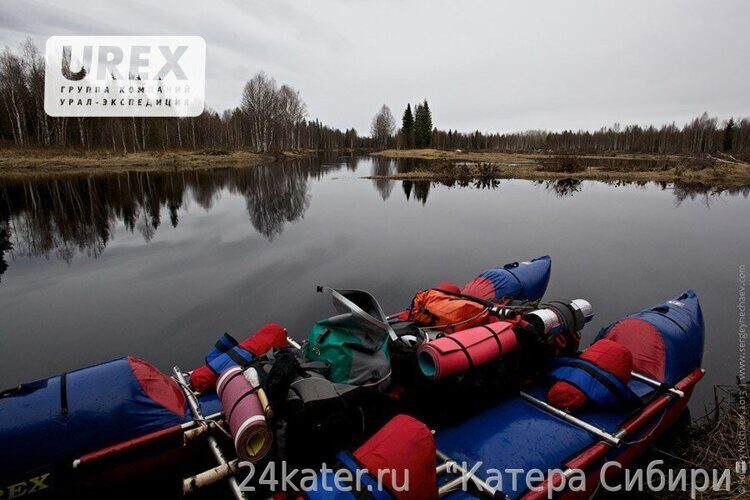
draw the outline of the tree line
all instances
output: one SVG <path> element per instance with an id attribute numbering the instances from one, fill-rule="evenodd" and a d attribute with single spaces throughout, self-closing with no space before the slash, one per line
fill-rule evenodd
<path id="1" fill-rule="evenodd" d="M 208 108 L 198 117 L 172 118 L 117 117 L 51 117 L 44 112 L 44 60 L 38 48 L 29 39 L 15 51 L 5 48 L 0 55 L 0 144 L 108 149 L 122 153 L 164 149 L 245 149 L 261 152 L 295 149 L 330 150 L 348 148 L 424 148 L 482 150 L 520 152 L 557 152 L 598 153 L 612 151 L 671 154 L 700 154 L 720 151 L 730 154 L 750 155 L 750 118 L 722 122 L 706 113 L 682 126 L 671 123 L 659 127 L 617 124 L 594 131 L 553 131 L 535 130 L 508 133 L 466 132 L 439 129 L 433 125 L 432 112 L 426 99 L 414 106 L 407 104 L 399 128 L 389 106 L 383 105 L 373 118 L 369 137 L 360 137 L 354 128 L 342 130 L 322 124 L 318 119 L 308 119 L 307 107 L 297 90 L 288 85 L 280 85 L 270 76 L 260 71 L 246 83 L 242 91 L 240 106 L 220 113 Z"/>
<path id="2" fill-rule="evenodd" d="M 505 133 L 489 133 L 478 131 L 466 133 L 453 130 L 440 130 L 432 125 L 432 116 L 427 100 L 415 107 L 416 112 L 412 115 L 412 107 L 409 103 L 404 111 L 400 130 L 375 125 L 382 114 L 391 115 L 390 109 L 384 104 L 373 120 L 372 135 L 377 138 L 376 143 L 379 147 L 396 147 L 400 149 L 421 148 L 431 148 L 447 150 L 457 149 L 518 152 L 542 152 L 599 153 L 615 151 L 638 153 L 671 154 L 702 154 L 718 152 L 745 155 L 750 154 L 750 118 L 737 119 L 731 118 L 723 122 L 705 113 L 680 127 L 674 122 L 659 127 L 634 125 L 622 127 L 618 124 L 595 131 L 577 130 L 566 130 L 558 132 L 539 130 Z"/>
<path id="3" fill-rule="evenodd" d="M 732 119 L 721 122 L 716 118 L 704 113 L 681 127 L 673 122 L 659 127 L 632 125 L 622 127 L 618 124 L 595 131 L 576 131 L 568 130 L 557 132 L 538 130 L 510 133 L 484 133 L 479 131 L 464 133 L 452 130 L 444 131 L 434 129 L 431 138 L 432 148 L 448 149 L 492 150 L 514 152 L 553 152 L 598 153 L 617 151 L 636 153 L 669 154 L 708 154 L 718 152 L 742 155 L 750 155 L 750 118 Z"/>
<path id="4" fill-rule="evenodd" d="M 208 108 L 200 116 L 179 118 L 125 117 L 51 117 L 44 112 L 44 57 L 30 39 L 14 51 L 6 47 L 0 54 L 0 144 L 12 144 L 18 146 L 52 146 L 94 149 L 105 148 L 124 153 L 148 150 L 216 148 L 247 149 L 260 152 L 295 149 L 332 149 L 370 147 L 372 143 L 368 137 L 358 137 L 355 129 L 342 130 L 324 125 L 318 119 L 307 119 L 307 108 L 298 91 L 288 85 L 278 85 L 274 79 L 261 71 L 247 82 L 242 92 L 240 106 L 220 113 Z"/>

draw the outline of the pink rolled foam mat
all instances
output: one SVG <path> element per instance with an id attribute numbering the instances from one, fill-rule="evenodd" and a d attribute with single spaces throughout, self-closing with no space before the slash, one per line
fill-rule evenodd
<path id="1" fill-rule="evenodd" d="M 234 366 L 222 372 L 217 383 L 217 393 L 222 403 L 224 413 L 229 424 L 231 434 L 237 454 L 240 459 L 255 463 L 265 457 L 271 448 L 273 437 L 265 419 L 264 410 L 258 396 L 257 391 L 245 377 L 240 367 Z"/>
<path id="2" fill-rule="evenodd" d="M 504 320 L 446 335 L 423 344 L 418 349 L 418 364 L 423 374 L 430 379 L 438 379 L 466 371 L 473 367 L 481 365 L 515 349 L 517 344 L 516 334 L 513 330 L 513 324 Z"/>

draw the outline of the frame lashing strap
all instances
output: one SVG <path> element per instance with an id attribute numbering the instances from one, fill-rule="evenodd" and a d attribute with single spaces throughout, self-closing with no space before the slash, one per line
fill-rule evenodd
<path id="1" fill-rule="evenodd" d="M 469 369 L 471 370 L 474 368 L 474 364 L 466 346 L 458 340 L 450 335 L 446 335 L 442 338 L 447 338 L 451 340 L 458 345 L 461 350 L 462 350 L 466 357 L 469 365 Z"/>
<path id="2" fill-rule="evenodd" d="M 246 359 L 241 356 L 232 348 L 225 352 L 236 364 L 242 368 L 246 368 L 250 363 Z"/>
<path id="3" fill-rule="evenodd" d="M 562 366 L 569 366 L 580 370 L 593 377 L 596 381 L 607 389 L 615 398 L 624 403 L 631 403 L 635 401 L 644 402 L 637 395 L 628 390 L 627 386 L 624 385 L 621 387 L 611 380 L 607 378 L 595 368 L 594 364 L 579 358 L 570 358 Z"/>
<path id="4" fill-rule="evenodd" d="M 69 410 L 68 406 L 67 387 L 67 372 L 63 372 L 60 376 L 60 395 L 61 409 L 61 413 L 63 417 L 67 417 Z"/>
<path id="5" fill-rule="evenodd" d="M 223 385 L 220 392 L 217 394 L 220 400 L 222 399 L 224 391 L 226 390 L 226 388 L 231 381 L 235 378 L 239 376 L 244 376 L 244 374 L 243 370 L 239 370 L 230 376 L 227 380 Z"/>
<path id="6" fill-rule="evenodd" d="M 497 335 L 490 327 L 486 325 L 482 325 L 482 328 L 486 329 L 490 334 L 497 344 L 498 348 L 498 355 L 502 355 L 503 353 L 502 343 L 500 341 Z"/>
<path id="7" fill-rule="evenodd" d="M 260 387 L 253 387 L 244 393 L 233 403 L 231 408 L 227 414 L 227 422 L 229 422 L 234 411 L 240 402 L 250 395 L 257 392 Z"/>

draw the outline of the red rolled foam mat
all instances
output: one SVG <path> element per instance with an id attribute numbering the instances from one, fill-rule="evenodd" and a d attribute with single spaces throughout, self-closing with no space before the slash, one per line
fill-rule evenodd
<path id="1" fill-rule="evenodd" d="M 517 339 L 511 322 L 500 321 L 454 333 L 423 344 L 418 349 L 418 363 L 423 374 L 429 379 L 438 379 L 469 370 L 472 366 L 479 366 L 515 349 L 517 345 Z"/>
<path id="2" fill-rule="evenodd" d="M 236 366 L 223 371 L 217 382 L 217 393 L 221 400 L 224 413 L 228 422 L 237 454 L 241 460 L 246 460 L 254 463 L 264 458 L 271 448 L 273 436 L 266 422 L 264 410 L 257 393 L 245 377 L 241 368 Z"/>

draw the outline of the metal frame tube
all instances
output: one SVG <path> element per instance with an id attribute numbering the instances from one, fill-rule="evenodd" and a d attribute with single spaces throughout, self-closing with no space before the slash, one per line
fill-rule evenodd
<path id="1" fill-rule="evenodd" d="M 185 394 L 192 412 L 195 420 L 201 424 L 206 425 L 207 419 L 204 417 L 200 408 L 200 404 L 193 391 L 188 387 L 183 373 L 178 366 L 174 366 L 173 370 L 182 390 Z M 216 460 L 220 466 L 226 466 L 228 462 L 214 436 L 209 435 L 207 439 L 210 449 Z M 228 479 L 230 489 L 237 500 L 246 500 L 244 494 L 240 488 L 236 478 L 230 476 Z"/>
<path id="2" fill-rule="evenodd" d="M 189 494 L 215 483 L 238 471 L 238 459 L 235 459 L 224 465 L 218 465 L 215 467 L 199 473 L 193 476 L 183 479 L 183 494 Z"/>
<path id="3" fill-rule="evenodd" d="M 439 450 L 436 450 L 437 456 L 446 463 L 436 468 L 436 472 L 448 472 L 451 467 L 460 472 L 460 476 L 442 485 L 438 490 L 438 496 L 442 497 L 453 491 L 455 488 L 463 483 L 465 477 L 473 483 L 480 493 L 485 494 L 494 499 L 498 492 L 479 477 L 462 467 L 453 459 Z"/>
<path id="4" fill-rule="evenodd" d="M 639 381 L 651 386 L 655 388 L 661 388 L 663 384 L 660 382 L 635 371 L 631 371 L 631 377 Z M 668 393 L 680 399 L 685 397 L 684 392 L 680 390 L 673 387 L 670 387 L 666 389 Z"/>
<path id="5" fill-rule="evenodd" d="M 552 406 L 547 403 L 536 398 L 524 392 L 519 392 L 520 396 L 526 401 L 543 410 L 554 415 L 563 420 L 571 424 L 579 427 L 599 437 L 612 446 L 619 446 L 620 442 L 620 438 L 588 423 L 564 411 Z"/>

